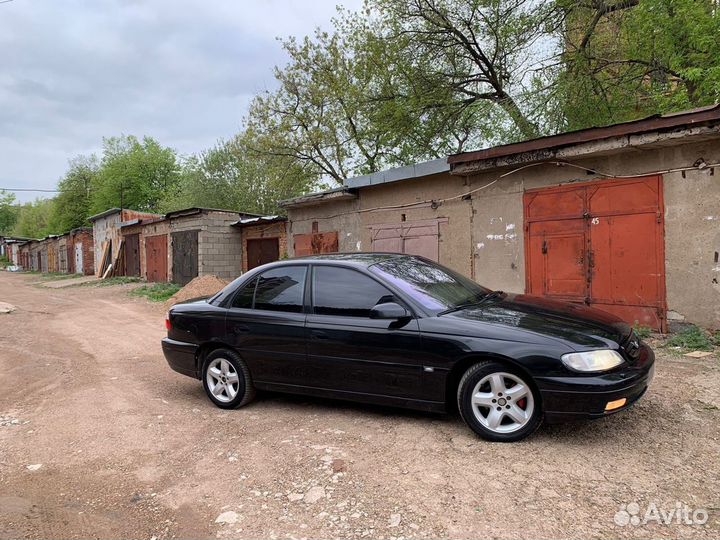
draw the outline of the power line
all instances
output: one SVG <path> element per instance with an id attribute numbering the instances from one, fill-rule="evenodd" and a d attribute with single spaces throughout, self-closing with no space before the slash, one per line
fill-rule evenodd
<path id="1" fill-rule="evenodd" d="M 37 192 L 58 193 L 62 190 L 52 189 L 41 189 L 19 188 L 8 188 L 0 187 L 0 191 L 21 192 Z M 7 2 L 12 0 L 0 0 L 0 4 Z"/>

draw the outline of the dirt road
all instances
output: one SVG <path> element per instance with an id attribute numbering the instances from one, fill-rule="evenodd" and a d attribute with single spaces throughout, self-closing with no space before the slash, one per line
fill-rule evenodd
<path id="1" fill-rule="evenodd" d="M 207 401 L 200 383 L 168 370 L 158 344 L 164 333 L 162 308 L 129 297 L 121 287 L 79 287 L 53 290 L 30 285 L 38 277 L 0 273 L 0 301 L 16 305 L 16 312 L 0 315 L 0 538 L 205 538 L 325 538 L 615 537 L 630 538 L 663 537 L 711 538 L 720 536 L 720 364 L 716 356 L 697 360 L 660 354 L 655 381 L 646 397 L 632 410 L 608 419 L 579 425 L 546 426 L 524 443 L 505 445 L 486 443 L 473 436 L 457 418 L 266 394 L 244 409 L 224 412 Z M 652 503 L 666 513 L 681 503 L 710 513 L 706 525 L 615 524 L 622 504 L 639 503 L 641 519 Z"/>

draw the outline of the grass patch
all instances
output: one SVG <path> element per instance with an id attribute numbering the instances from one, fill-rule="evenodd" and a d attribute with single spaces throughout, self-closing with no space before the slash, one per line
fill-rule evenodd
<path id="1" fill-rule="evenodd" d="M 709 337 L 703 330 L 696 326 L 691 326 L 686 329 L 674 335 L 666 341 L 665 346 L 668 347 L 677 347 L 686 350 L 692 350 L 713 351 L 713 345 Z"/>
<path id="2" fill-rule="evenodd" d="M 142 279 L 138 277 L 118 276 L 114 277 L 108 278 L 107 279 L 90 282 L 93 286 L 106 286 L 121 285 L 133 283 L 138 283 L 142 281 Z"/>
<path id="3" fill-rule="evenodd" d="M 56 273 L 46 273 L 41 275 L 41 278 L 45 281 L 53 281 L 67 279 L 77 278 L 83 276 L 80 274 Z"/>
<path id="4" fill-rule="evenodd" d="M 173 283 L 156 283 L 151 285 L 145 285 L 131 291 L 130 295 L 141 297 L 145 297 L 149 300 L 155 302 L 163 302 L 167 300 L 180 290 L 180 286 Z"/>
<path id="5" fill-rule="evenodd" d="M 635 325 L 633 326 L 633 330 L 636 336 L 637 336 L 641 339 L 646 339 L 651 336 L 653 332 L 651 328 L 641 325 L 636 321 Z"/>

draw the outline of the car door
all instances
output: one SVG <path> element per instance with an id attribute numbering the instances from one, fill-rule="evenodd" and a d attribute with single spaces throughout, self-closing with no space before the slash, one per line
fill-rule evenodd
<path id="1" fill-rule="evenodd" d="M 391 291 L 373 277 L 351 268 L 326 265 L 312 265 L 311 294 L 311 313 L 307 315 L 306 329 L 308 337 L 308 364 L 314 375 L 312 382 L 314 386 L 348 392 L 410 398 L 418 398 L 421 394 L 422 362 L 424 355 L 416 319 L 412 319 L 401 325 L 389 320 L 370 319 L 371 308 L 380 303 L 398 300 Z"/>
<path id="2" fill-rule="evenodd" d="M 232 300 L 226 316 L 226 337 L 232 346 L 238 350 L 247 363 L 256 384 L 268 383 L 297 384 L 297 380 L 302 377 L 306 359 L 306 348 L 304 300 L 306 281 L 307 265 L 283 265 L 263 272 L 236 292 Z"/>

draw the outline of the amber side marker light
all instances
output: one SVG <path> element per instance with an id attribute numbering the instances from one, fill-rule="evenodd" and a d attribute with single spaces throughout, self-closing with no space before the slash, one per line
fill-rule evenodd
<path id="1" fill-rule="evenodd" d="M 622 398 L 617 400 L 611 401 L 606 404 L 605 411 L 611 411 L 620 408 L 626 404 L 627 403 L 627 399 L 626 398 Z"/>

